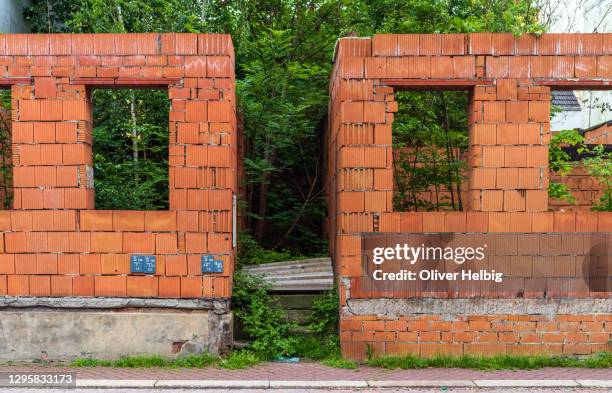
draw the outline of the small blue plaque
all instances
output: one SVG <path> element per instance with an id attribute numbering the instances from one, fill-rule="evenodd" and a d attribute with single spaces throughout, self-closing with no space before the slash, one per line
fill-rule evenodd
<path id="1" fill-rule="evenodd" d="M 223 260 L 219 259 L 214 259 L 214 256 L 210 255 L 202 255 L 201 259 L 202 269 L 202 274 L 211 273 L 223 273 Z"/>
<path id="2" fill-rule="evenodd" d="M 131 273 L 155 274 L 156 270 L 156 256 L 152 255 L 131 255 L 130 261 Z"/>

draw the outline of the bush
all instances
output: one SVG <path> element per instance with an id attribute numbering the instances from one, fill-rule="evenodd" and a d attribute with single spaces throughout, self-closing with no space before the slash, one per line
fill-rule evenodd
<path id="1" fill-rule="evenodd" d="M 292 325 L 286 321 L 286 317 L 284 313 L 267 293 L 269 287 L 258 277 L 246 273 L 239 270 L 234 276 L 234 283 L 232 301 L 235 316 L 245 332 L 253 338 L 251 350 L 262 359 L 268 360 L 278 356 L 291 356 L 295 345 L 295 339 L 288 336 Z"/>
<path id="2" fill-rule="evenodd" d="M 232 306 L 236 317 L 243 330 L 252 338 L 251 349 L 253 354 L 263 360 L 268 360 L 283 356 L 295 356 L 317 360 L 322 360 L 327 364 L 335 367 L 354 368 L 354 363 L 342 360 L 339 347 L 338 328 L 338 295 L 335 289 L 326 293 L 313 303 L 313 313 L 305 324 L 301 326 L 287 321 L 286 315 L 280 307 L 268 293 L 268 286 L 259 278 L 238 270 L 234 277 L 234 294 L 232 300 Z M 298 327 L 311 332 L 302 334 L 294 333 Z"/>
<path id="3" fill-rule="evenodd" d="M 306 257 L 299 255 L 294 255 L 288 251 L 279 251 L 266 249 L 261 245 L 247 233 L 241 233 L 238 242 L 238 264 L 245 265 L 255 265 L 263 263 L 280 262 L 290 260 L 304 259 Z"/>

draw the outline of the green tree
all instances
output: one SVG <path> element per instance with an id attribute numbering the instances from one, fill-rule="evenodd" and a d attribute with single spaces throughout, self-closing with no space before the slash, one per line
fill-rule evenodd
<path id="1" fill-rule="evenodd" d="M 229 0 L 33 0 L 26 14 L 34 30 L 42 32 L 70 31 L 81 32 L 164 32 L 223 32 L 231 34 L 236 50 L 236 69 L 240 111 L 245 140 L 246 193 L 242 196 L 248 219 L 247 230 L 265 247 L 305 254 L 325 252 L 322 223 L 326 213 L 322 182 L 324 141 L 328 100 L 328 76 L 332 66 L 332 54 L 338 37 L 355 33 L 364 36 L 380 33 L 433 33 L 481 31 L 538 32 L 542 30 L 537 21 L 537 11 L 529 1 L 479 0 Z M 435 138 L 436 143 L 443 143 L 445 135 L 454 145 L 465 143 L 456 135 L 461 118 L 450 117 L 448 122 L 452 127 Z M 437 96 L 435 113 L 445 115 L 443 100 L 449 105 L 463 104 L 462 98 Z M 406 98 L 398 97 L 401 105 L 419 107 L 427 102 L 407 93 Z M 459 163 L 453 162 L 445 172 L 456 183 Z M 444 129 L 444 120 L 436 118 L 437 128 Z M 450 183 L 441 177 L 435 181 L 441 185 Z"/>

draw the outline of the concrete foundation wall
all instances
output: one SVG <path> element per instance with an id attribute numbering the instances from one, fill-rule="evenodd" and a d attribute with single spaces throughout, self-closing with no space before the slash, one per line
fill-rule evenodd
<path id="1" fill-rule="evenodd" d="M 72 308 L 78 305 L 78 301 L 65 301 L 64 307 L 42 307 L 37 305 L 48 304 L 54 300 L 30 298 L 29 301 L 18 300 L 0 311 L 0 361 L 29 361 L 37 359 L 60 360 L 66 361 L 81 358 L 115 359 L 122 356 L 152 354 L 170 357 L 208 352 L 213 354 L 226 353 L 231 348 L 232 327 L 232 314 L 228 311 L 227 303 L 212 309 L 194 308 L 190 309 L 178 308 L 142 307 L 104 308 L 113 304 L 113 299 L 98 301 L 99 309 Z M 25 307 L 29 304 L 36 307 Z M 136 299 L 137 303 L 143 299 Z M 54 303 L 59 306 L 64 304 Z"/>

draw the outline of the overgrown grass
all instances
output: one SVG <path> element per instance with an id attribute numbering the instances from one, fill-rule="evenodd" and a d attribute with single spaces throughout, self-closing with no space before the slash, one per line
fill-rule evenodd
<path id="1" fill-rule="evenodd" d="M 482 370 L 525 369 L 537 369 L 545 367 L 566 367 L 589 368 L 612 368 L 612 352 L 602 352 L 586 358 L 578 358 L 555 356 L 550 357 L 544 356 L 524 356 L 502 355 L 490 357 L 480 357 L 465 355 L 459 357 L 438 355 L 432 358 L 422 358 L 411 355 L 374 357 L 367 361 L 368 366 L 380 367 L 390 369 L 415 369 L 432 367 L 439 368 L 464 368 Z"/>
<path id="2" fill-rule="evenodd" d="M 338 357 L 333 357 L 327 358 L 322 361 L 322 364 L 327 365 L 325 366 L 344 369 L 357 369 L 358 367 L 357 363 L 354 362 L 349 360 L 344 359 L 340 356 L 336 356 Z"/>
<path id="3" fill-rule="evenodd" d="M 236 351 L 231 353 L 227 357 L 222 359 L 218 362 L 218 366 L 222 368 L 231 369 L 242 369 L 246 368 L 251 367 L 257 364 L 261 361 L 256 355 L 249 351 L 244 350 L 242 351 Z"/>
<path id="4" fill-rule="evenodd" d="M 247 351 L 236 351 L 225 357 L 217 357 L 210 354 L 192 355 L 175 358 L 167 358 L 156 355 L 144 356 L 128 356 L 113 360 L 93 359 L 77 359 L 69 364 L 73 367 L 106 367 L 129 368 L 150 368 L 154 367 L 163 368 L 194 368 L 217 367 L 231 369 L 243 369 L 255 365 L 261 361 L 253 354 Z"/>

